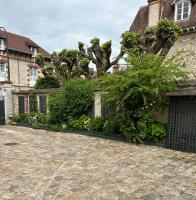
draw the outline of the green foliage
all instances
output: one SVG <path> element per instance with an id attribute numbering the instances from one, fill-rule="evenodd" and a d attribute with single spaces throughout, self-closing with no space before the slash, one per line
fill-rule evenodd
<path id="1" fill-rule="evenodd" d="M 123 33 L 121 37 L 122 37 L 122 39 L 121 43 L 124 48 L 128 49 L 133 48 L 139 45 L 139 42 L 140 34 L 135 32 L 129 32 L 127 31 Z"/>
<path id="2" fill-rule="evenodd" d="M 64 52 L 62 52 L 60 53 L 60 57 L 61 55 L 61 54 L 62 53 L 63 59 L 61 59 L 67 63 L 67 64 L 72 65 L 76 64 L 77 60 L 77 59 L 79 52 L 78 50 L 64 50 Z"/>
<path id="3" fill-rule="evenodd" d="M 82 42 L 78 42 L 79 49 L 80 48 L 84 46 L 84 43 Z"/>
<path id="4" fill-rule="evenodd" d="M 167 103 L 167 99 L 165 94 L 178 88 L 180 85 L 188 80 L 189 73 L 184 71 L 184 65 L 179 55 L 175 55 L 174 57 L 164 60 L 162 56 L 147 54 L 145 55 L 128 57 L 127 59 L 128 67 L 126 71 L 118 74 L 110 74 L 103 77 L 98 81 L 106 104 L 110 105 L 117 104 L 117 113 L 124 113 L 124 119 L 119 120 L 113 119 L 106 123 L 105 131 L 111 133 L 118 132 L 118 128 L 126 139 L 132 142 L 142 143 L 143 141 L 148 140 L 155 142 L 162 140 L 165 136 L 165 128 L 160 124 L 154 121 L 152 116 L 155 111 L 159 112 L 164 108 Z"/>
<path id="5" fill-rule="evenodd" d="M 66 83 L 62 92 L 51 94 L 49 96 L 49 110 L 50 122 L 55 123 L 62 123 L 67 121 L 69 117 L 78 118 L 83 114 L 87 113 L 88 109 L 92 105 L 94 94 L 92 85 L 90 81 L 81 79 L 73 79 L 71 80 L 70 80 Z"/>
<path id="6" fill-rule="evenodd" d="M 89 66 L 90 61 L 88 59 L 83 57 L 83 58 L 80 59 L 80 66 L 83 68 L 87 68 L 88 64 Z"/>
<path id="7" fill-rule="evenodd" d="M 152 113 L 150 112 L 145 112 L 141 110 L 138 110 L 133 113 L 127 119 L 124 123 L 121 123 L 121 132 L 124 137 L 129 141 L 135 143 L 143 143 L 144 141 L 159 142 L 163 140 L 165 138 L 166 134 L 166 126 L 160 123 L 155 121 L 152 116 Z"/>
<path id="8" fill-rule="evenodd" d="M 13 117 L 13 119 L 11 119 L 15 122 L 28 123 L 29 123 L 29 114 L 26 113 Z"/>
<path id="9" fill-rule="evenodd" d="M 183 70 L 183 66 L 180 59 L 178 61 L 177 56 L 168 59 L 163 62 L 163 58 L 157 55 L 146 54 L 148 55 L 128 57 L 127 61 L 130 66 L 126 71 L 122 73 L 114 74 L 107 75 L 101 78 L 99 83 L 105 99 L 107 104 L 115 104 L 122 109 L 130 110 L 137 110 L 138 108 L 142 108 L 146 111 L 147 110 L 155 110 L 160 109 L 161 106 L 165 105 L 165 100 L 164 95 L 168 92 L 177 89 L 181 82 L 185 82 L 188 78 L 189 73 L 184 71 Z"/>
<path id="10" fill-rule="evenodd" d="M 29 97 L 30 112 L 38 112 L 38 105 L 37 94 L 33 93 L 29 96 Z"/>
<path id="11" fill-rule="evenodd" d="M 99 44 L 100 43 L 100 39 L 97 37 L 94 38 L 90 41 L 92 45 Z"/>
<path id="12" fill-rule="evenodd" d="M 120 132 L 120 124 L 118 123 L 116 118 L 115 117 L 111 117 L 107 120 L 106 121 L 104 125 L 104 129 L 103 127 L 105 133 L 110 134 L 119 134 Z"/>
<path id="13" fill-rule="evenodd" d="M 45 66 L 44 65 L 44 58 L 42 54 L 37 54 L 36 59 L 35 57 L 35 62 L 41 67 Z"/>
<path id="14" fill-rule="evenodd" d="M 146 123 L 143 121 L 138 121 L 136 125 L 132 120 L 128 120 L 126 124 L 123 126 L 121 128 L 122 133 L 125 138 L 129 141 L 135 143 L 143 143 L 144 139 L 145 141 L 147 130 Z"/>
<path id="15" fill-rule="evenodd" d="M 155 122 L 151 124 L 149 131 L 149 138 L 154 142 L 158 142 L 163 140 L 166 136 L 166 125 L 156 122 Z"/>
<path id="16" fill-rule="evenodd" d="M 174 40 L 176 40 L 181 33 L 182 32 L 180 27 L 176 24 L 176 22 L 171 20 L 165 19 L 161 19 L 158 24 L 158 29 L 157 34 L 158 38 L 160 37 L 164 39 L 170 38 Z"/>
<path id="17" fill-rule="evenodd" d="M 46 114 L 42 113 L 39 113 L 33 112 L 31 113 L 27 113 L 17 116 L 13 118 L 13 121 L 16 122 L 26 123 L 34 125 L 39 124 L 47 124 L 48 122 L 48 118 Z"/>
<path id="18" fill-rule="evenodd" d="M 166 19 L 161 19 L 157 25 L 157 26 L 152 28 L 148 28 L 142 32 L 134 33 L 136 32 L 129 32 L 127 31 L 122 34 L 122 41 L 121 43 L 123 48 L 130 53 L 130 52 L 135 55 L 152 53 L 157 54 L 161 54 L 162 56 L 166 56 L 173 45 L 175 41 L 178 37 L 180 35 L 181 31 L 180 27 L 177 25 L 175 21 L 173 21 Z"/>
<path id="19" fill-rule="evenodd" d="M 145 35 L 151 34 L 155 35 L 157 30 L 157 28 L 152 27 L 154 28 L 150 27 L 148 28 L 144 31 Z"/>
<path id="20" fill-rule="evenodd" d="M 105 119 L 101 117 L 96 117 L 98 118 L 91 119 L 90 122 L 90 129 L 96 131 L 103 131 L 103 128 L 105 123 Z"/>
<path id="21" fill-rule="evenodd" d="M 41 77 L 43 78 L 39 78 L 36 82 L 35 86 L 33 87 L 36 89 L 44 89 L 55 88 L 59 88 L 60 86 L 57 80 L 46 77 Z"/>
<path id="22" fill-rule="evenodd" d="M 103 49 L 107 49 L 111 48 L 112 44 L 112 40 L 108 41 L 103 44 L 102 43 L 102 47 Z"/>
<path id="23" fill-rule="evenodd" d="M 48 122 L 48 116 L 46 114 L 42 113 L 30 113 L 29 116 L 29 123 L 32 124 L 47 124 Z"/>
<path id="24" fill-rule="evenodd" d="M 90 130 L 90 118 L 88 116 L 84 115 L 83 115 L 78 119 L 75 120 L 71 119 L 73 118 L 69 119 L 68 123 L 68 127 L 76 130 Z"/>

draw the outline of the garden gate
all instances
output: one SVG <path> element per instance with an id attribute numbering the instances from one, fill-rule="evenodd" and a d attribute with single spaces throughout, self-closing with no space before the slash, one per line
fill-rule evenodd
<path id="1" fill-rule="evenodd" d="M 170 149 L 180 150 L 188 152 L 195 152 L 196 154 L 196 96 L 172 96 L 174 97 L 170 97 L 169 114 L 168 129 L 168 134 L 167 143 Z"/>
<path id="2" fill-rule="evenodd" d="M 2 97 L 0 97 L 0 125 L 5 125 L 5 107 L 4 98 Z"/>

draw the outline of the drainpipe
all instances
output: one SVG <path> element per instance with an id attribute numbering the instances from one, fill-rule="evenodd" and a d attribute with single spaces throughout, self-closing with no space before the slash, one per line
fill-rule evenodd
<path id="1" fill-rule="evenodd" d="M 20 92 L 20 64 L 19 59 L 17 59 L 18 67 L 18 80 L 19 90 Z"/>

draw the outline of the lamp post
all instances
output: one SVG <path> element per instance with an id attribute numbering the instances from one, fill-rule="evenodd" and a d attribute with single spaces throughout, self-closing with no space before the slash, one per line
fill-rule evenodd
<path id="1" fill-rule="evenodd" d="M 8 72 L 8 82 L 10 82 L 10 71 L 9 58 L 9 48 L 8 35 L 6 29 L 4 27 L 0 27 L 0 30 L 3 30 L 5 32 L 6 42 L 6 52 L 7 56 L 6 54 L 7 58 Z"/>

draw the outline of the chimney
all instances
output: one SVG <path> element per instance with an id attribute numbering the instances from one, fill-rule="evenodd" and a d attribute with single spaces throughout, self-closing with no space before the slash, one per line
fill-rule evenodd
<path id="1" fill-rule="evenodd" d="M 161 11 L 161 0 L 148 0 L 148 14 L 149 12 L 148 21 L 148 27 L 156 26 L 160 19 Z"/>

